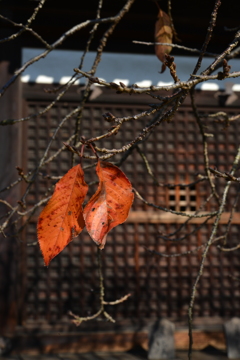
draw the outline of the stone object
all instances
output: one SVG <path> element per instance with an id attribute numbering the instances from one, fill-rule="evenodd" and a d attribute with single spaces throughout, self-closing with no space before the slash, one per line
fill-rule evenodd
<path id="1" fill-rule="evenodd" d="M 224 324 L 224 328 L 226 337 L 227 345 L 227 355 L 229 359 L 240 359 L 240 318 L 235 317 L 230 320 Z"/>
<path id="2" fill-rule="evenodd" d="M 0 357 L 1 355 L 5 355 L 7 354 L 11 351 L 12 347 L 12 343 L 10 339 L 6 337 L 0 336 Z"/>
<path id="3" fill-rule="evenodd" d="M 161 319 L 156 321 L 149 335 L 149 343 L 148 360 L 174 359 L 175 357 L 174 332 L 175 328 L 174 324 L 166 319 Z"/>

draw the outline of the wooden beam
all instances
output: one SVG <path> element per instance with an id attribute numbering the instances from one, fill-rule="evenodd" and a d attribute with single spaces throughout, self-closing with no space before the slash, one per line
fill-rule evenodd
<path id="1" fill-rule="evenodd" d="M 146 331 L 128 332 L 130 331 L 121 332 L 115 331 L 117 332 L 88 332 L 70 333 L 70 332 L 54 334 L 50 333 L 46 334 L 30 335 L 22 335 L 15 337 L 15 346 L 13 350 L 13 354 L 18 353 L 22 353 L 31 355 L 67 352 L 70 353 L 84 353 L 93 351 L 127 351 L 137 346 L 140 346 L 146 350 L 148 350 L 148 332 Z M 226 350 L 226 342 L 223 330 L 221 331 L 209 332 L 201 330 L 193 330 L 193 350 L 202 350 L 208 346 L 212 346 L 220 350 Z M 176 331 L 174 335 L 175 345 L 176 350 L 187 350 L 189 345 L 188 329 L 180 331 Z"/>
<path id="2" fill-rule="evenodd" d="M 224 331 L 213 332 L 209 332 L 198 330 L 200 331 L 193 331 L 193 350 L 202 350 L 207 347 L 211 346 L 219 350 L 226 350 L 226 343 L 225 336 L 223 332 Z M 186 331 L 180 331 L 176 332 L 174 336 L 175 342 L 175 348 L 178 350 L 187 350 L 189 345 L 189 340 L 188 331 L 184 330 Z"/>
<path id="3" fill-rule="evenodd" d="M 163 223 L 180 224 L 185 222 L 188 218 L 186 217 L 164 212 L 160 210 L 155 212 L 151 211 L 130 211 L 127 221 L 129 223 L 147 223 L 158 224 Z M 230 212 L 224 212 L 221 217 L 220 224 L 227 224 L 230 216 Z M 201 224 L 207 217 L 203 217 L 201 218 L 193 218 L 188 222 L 191 224 Z M 240 213 L 233 213 L 232 224 L 240 224 Z M 214 217 L 208 221 L 208 224 L 212 224 L 216 218 Z M 201 215 L 207 214 L 207 212 L 200 212 Z M 194 212 L 188 212 L 188 214 L 194 214 Z"/>
<path id="4" fill-rule="evenodd" d="M 164 212 L 159 210 L 158 212 L 148 211 L 130 211 L 129 215 L 126 221 L 128 223 L 137 223 L 164 224 L 182 224 L 189 218 L 187 217 Z M 224 212 L 221 217 L 220 224 L 227 224 L 230 216 L 230 212 Z M 205 216 L 200 218 L 192 218 L 189 222 L 189 224 L 201 224 L 206 218 Z M 234 213 L 232 220 L 232 224 L 240 224 L 240 213 Z M 31 219 L 32 222 L 37 222 L 39 216 L 33 216 Z M 208 221 L 208 224 L 213 224 L 216 217 L 214 217 Z M 28 217 L 24 216 L 22 221 L 26 221 Z M 188 214 L 194 214 L 194 212 L 188 212 Z M 204 215 L 204 212 L 199 213 Z"/>

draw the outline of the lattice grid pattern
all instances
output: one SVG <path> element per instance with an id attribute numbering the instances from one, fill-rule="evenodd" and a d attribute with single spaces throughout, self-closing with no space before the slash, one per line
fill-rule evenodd
<path id="1" fill-rule="evenodd" d="M 174 232 L 179 225 L 172 223 L 161 224 L 139 223 L 136 218 L 135 223 L 125 223 L 110 232 L 103 255 L 103 262 L 106 291 L 106 299 L 111 301 L 130 292 L 132 296 L 127 302 L 108 309 L 110 314 L 118 320 L 129 319 L 134 321 L 164 316 L 179 319 L 186 317 L 190 291 L 199 268 L 201 257 L 199 251 L 183 257 L 160 258 L 147 253 L 144 246 L 162 253 L 177 253 L 192 250 L 207 241 L 212 225 L 205 226 L 182 242 L 166 242 L 159 236 Z M 97 310 L 98 290 L 98 277 L 96 265 L 96 247 L 85 231 L 79 238 L 75 239 L 61 254 L 54 259 L 48 269 L 44 267 L 39 248 L 35 246 L 23 246 L 22 276 L 24 285 L 22 295 L 25 305 L 21 312 L 22 324 L 68 322 L 68 310 L 83 316 L 90 314 Z M 182 108 L 171 124 L 163 123 L 151 136 L 148 141 L 139 146 L 147 158 L 154 175 L 155 180 L 148 174 L 142 158 L 136 150 L 132 153 L 122 168 L 143 197 L 150 202 L 175 210 L 194 211 L 208 195 L 205 184 L 198 184 L 189 188 L 177 187 L 176 189 L 154 185 L 156 180 L 160 183 L 187 183 L 197 180 L 196 173 L 204 174 L 204 165 L 202 155 L 202 143 L 193 115 L 188 108 Z M 238 253 L 221 254 L 216 247 L 212 247 L 200 285 L 195 307 L 195 316 L 236 316 L 240 314 L 240 298 L 239 283 L 233 281 L 228 274 L 238 275 L 240 271 Z M 41 157 L 57 125 L 66 114 L 73 109 L 75 104 L 60 104 L 51 109 L 49 114 L 30 121 L 26 135 L 28 171 L 33 170 Z M 219 123 L 207 130 L 215 135 L 209 140 L 210 158 L 211 166 L 217 166 L 219 170 L 226 171 L 235 154 L 238 143 L 237 124 L 233 122 L 226 133 L 219 130 Z M 82 132 L 87 138 L 98 135 L 109 128 L 109 124 L 104 121 L 101 115 L 108 111 L 117 116 L 128 116 L 144 110 L 143 106 L 129 105 L 131 106 L 95 104 L 87 106 L 83 113 Z M 99 143 L 101 147 L 117 148 L 131 141 L 148 122 L 149 118 L 126 123 L 123 130 L 116 136 Z M 62 175 L 70 168 L 70 154 L 65 150 L 53 161 L 43 168 L 42 172 L 53 176 Z M 40 177 L 27 199 L 30 206 L 39 201 L 54 181 Z M 64 124 L 49 150 L 50 157 L 74 131 L 75 120 L 74 118 Z M 29 223 L 25 235 L 26 243 L 36 242 L 36 218 Z M 231 246 L 239 242 L 240 225 L 233 224 L 229 238 Z M 133 206 L 133 211 L 159 211 L 148 206 L 136 199 Z M 28 102 L 29 113 L 34 113 L 44 108 L 45 102 Z M 91 169 L 86 172 L 86 182 L 96 181 L 95 171 Z M 234 201 L 238 186 L 232 186 L 230 193 L 230 202 Z M 193 231 L 197 225 L 188 224 L 181 233 Z M 224 185 L 223 180 L 217 180 L 217 189 L 221 192 Z M 113 161 L 118 161 L 122 155 L 118 155 Z M 220 225 L 223 232 L 226 225 Z"/>

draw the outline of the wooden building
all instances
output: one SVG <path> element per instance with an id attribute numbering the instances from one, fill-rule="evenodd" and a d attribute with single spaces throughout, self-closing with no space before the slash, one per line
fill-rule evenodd
<path id="1" fill-rule="evenodd" d="M 196 232 L 192 232 L 199 224 L 199 219 L 193 219 L 185 226 L 185 231 L 193 234 L 181 242 L 166 242 L 159 236 L 174 232 L 186 219 L 151 208 L 136 198 L 127 221 L 110 232 L 103 254 L 103 268 L 107 301 L 113 301 L 131 292 L 131 298 L 116 306 L 109 306 L 108 312 L 116 320 L 115 324 L 104 321 L 85 322 L 78 328 L 70 322 L 69 311 L 82 316 L 87 316 L 97 311 L 99 287 L 96 263 L 96 246 L 86 232 L 74 241 L 58 256 L 53 260 L 49 268 L 44 267 L 39 248 L 35 246 L 37 213 L 30 218 L 20 237 L 2 238 L 0 242 L 0 303 L 1 335 L 14 337 L 16 349 L 24 348 L 33 351 L 52 352 L 56 350 L 81 351 L 96 349 L 127 349 L 137 344 L 147 348 L 147 330 L 156 318 L 166 317 L 176 323 L 176 344 L 178 348 L 187 348 L 187 314 L 190 292 L 199 269 L 201 252 L 196 252 L 180 257 L 157 257 L 146 251 L 145 247 L 166 254 L 172 254 L 190 251 L 206 242 L 211 231 L 213 219 Z M 196 348 L 211 345 L 224 348 L 225 342 L 221 327 L 224 320 L 240 315 L 240 294 L 239 283 L 229 276 L 240 276 L 239 250 L 225 255 L 214 246 L 210 251 L 199 286 L 194 309 Z M 169 82 L 168 73 L 161 76 L 156 71 L 158 64 L 151 47 L 133 44 L 131 40 L 152 41 L 157 10 L 154 3 L 148 0 L 135 3 L 108 43 L 102 69 L 98 76 L 109 76 L 106 81 L 125 80 L 130 84 L 145 81 L 155 84 L 162 81 Z M 156 179 L 161 183 L 194 183 L 198 174 L 204 174 L 202 139 L 198 133 L 189 98 L 181 107 L 171 123 L 165 123 L 140 147 L 147 157 Z M 15 166 L 23 168 L 24 172 L 32 171 L 36 167 L 57 124 L 71 110 L 79 104 L 84 86 L 80 84 L 75 86 L 46 114 L 22 123 L 1 127 L 0 131 L 1 165 L 1 189 L 18 178 Z M 55 96 L 43 91 L 50 83 L 58 84 L 71 74 L 72 69 L 85 45 L 87 29 L 81 33 L 69 38 L 48 62 L 48 58 L 31 66 L 1 99 L 1 119 L 24 117 L 41 111 Z M 148 175 L 143 159 L 135 150 L 122 167 L 133 185 L 146 200 L 172 210 L 194 212 L 208 195 L 205 183 L 198 183 L 190 187 L 168 187 L 156 186 L 152 177 Z M 113 90 L 94 87 L 83 113 L 83 134 L 88 138 L 100 133 L 109 127 L 102 119 L 102 114 L 108 112 L 120 117 L 135 114 L 147 108 L 150 99 L 146 96 L 117 95 Z M 50 43 L 70 27 L 88 18 L 94 18 L 96 1 L 91 1 L 82 8 L 76 9 L 76 2 L 70 0 L 67 7 L 55 6 L 53 1 L 47 2 L 37 18 L 34 29 Z M 186 1 L 172 5 L 175 26 L 184 45 L 200 49 L 204 39 L 213 4 L 208 1 Z M 224 83 L 220 86 L 213 82 L 209 87 L 199 87 L 196 94 L 196 102 L 202 114 L 223 111 L 231 115 L 239 115 L 240 97 L 240 81 L 235 78 L 229 93 L 225 91 Z M 211 122 L 208 131 L 214 135 L 209 141 L 210 165 L 224 171 L 228 171 L 236 153 L 240 138 L 238 122 L 233 122 L 224 133 L 221 125 Z M 15 70 L 28 58 L 41 49 L 26 32 L 13 42 L 4 44 L 0 59 L 1 87 L 10 78 Z M 221 52 L 232 39 L 232 33 L 224 31 L 223 26 L 233 27 L 238 25 L 239 4 L 234 1 L 223 2 L 219 15 L 219 19 L 209 51 Z M 42 169 L 43 176 L 32 187 L 28 197 L 28 206 L 40 201 L 53 182 L 43 175 L 62 176 L 70 167 L 70 154 L 63 152 Z M 151 119 L 145 118 L 138 122 L 128 123 L 117 136 L 100 142 L 105 148 L 119 147 L 130 141 Z M 2 13 L 17 22 L 22 22 L 31 12 L 36 3 L 32 1 L 2 1 Z M 194 65 L 195 57 L 189 57 L 181 50 L 173 50 L 181 76 L 190 75 L 189 67 Z M 75 122 L 74 117 L 62 127 L 48 154 L 53 154 L 72 133 Z M 229 236 L 231 246 L 239 244 L 240 220 L 240 208 L 237 204 Z M 5 199 L 14 206 L 21 196 L 27 184 L 21 184 L 5 192 Z M 238 191 L 237 186 L 232 186 L 227 207 L 221 219 L 220 232 L 226 228 L 232 204 Z M 109 0 L 103 5 L 103 16 L 111 16 L 119 4 Z M 12 33 L 10 25 L 3 22 L 1 26 L 1 39 Z M 85 173 L 87 182 L 96 181 L 95 173 L 91 169 Z M 220 178 L 216 184 L 220 193 L 223 188 L 224 182 Z M 239 60 L 233 60 L 233 68 L 239 71 Z M 117 75 L 111 79 L 109 63 Z M 92 51 L 96 48 L 99 38 L 93 40 Z M 64 73 L 66 64 L 69 72 Z M 114 161 L 121 160 L 119 155 Z M 159 81 L 153 78 L 159 76 Z"/>

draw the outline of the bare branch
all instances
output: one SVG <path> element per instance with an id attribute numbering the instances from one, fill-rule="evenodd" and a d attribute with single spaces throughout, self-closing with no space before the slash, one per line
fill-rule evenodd
<path id="1" fill-rule="evenodd" d="M 148 42 L 133 40 L 132 42 L 136 44 L 140 44 L 148 46 L 159 45 L 172 46 L 170 47 L 181 49 L 190 52 L 200 54 L 202 53 L 202 51 L 198 49 L 194 48 L 190 48 L 182 45 L 166 43 L 152 42 Z M 217 57 L 219 54 L 212 53 L 208 52 L 205 52 L 205 55 L 212 57 Z"/>
<path id="2" fill-rule="evenodd" d="M 218 212 L 211 232 L 211 235 L 207 243 L 204 251 L 202 255 L 202 259 L 198 274 L 193 286 L 191 294 L 191 298 L 189 306 L 188 314 L 189 328 L 189 359 L 191 359 L 193 341 L 192 332 L 192 326 L 193 316 L 192 318 L 193 309 L 198 283 L 201 277 L 203 272 L 206 259 L 209 249 L 211 246 L 218 228 L 220 219 L 225 207 L 227 195 L 232 181 L 228 181 L 225 187 Z M 234 161 L 232 169 L 230 173 L 233 176 L 235 172 L 240 160 L 240 146 Z"/>
<path id="3" fill-rule="evenodd" d="M 12 78 L 4 85 L 0 91 L 0 97 L 4 95 L 5 91 L 9 88 L 11 84 L 15 82 L 19 75 L 23 73 L 26 69 L 29 66 L 35 62 L 40 60 L 41 58 L 45 58 L 48 54 L 51 51 L 55 49 L 59 46 L 70 36 L 71 36 L 82 29 L 90 25 L 91 24 L 114 22 L 121 18 L 123 12 L 127 11 L 134 1 L 135 0 L 129 0 L 120 12 L 114 17 L 104 18 L 102 19 L 88 20 L 73 27 L 62 35 L 59 39 L 54 42 L 48 49 L 39 55 L 26 62 L 22 67 L 17 70 Z M 47 0 L 43 0 L 41 1 L 45 1 Z"/>
<path id="4" fill-rule="evenodd" d="M 192 74 L 191 76 L 195 78 L 191 80 L 185 81 L 180 81 L 172 85 L 143 87 L 139 88 L 136 84 L 131 87 L 124 86 L 124 87 L 118 84 L 111 82 L 107 82 L 96 77 L 92 77 L 90 73 L 87 73 L 76 68 L 75 67 L 74 71 L 81 74 L 87 78 L 93 83 L 97 83 L 97 84 L 105 86 L 109 88 L 117 90 L 117 93 L 140 94 L 152 92 L 156 92 L 162 90 L 169 91 L 178 89 L 189 90 L 194 87 L 198 84 L 210 80 L 219 80 L 219 75 L 206 75 L 208 74 L 196 75 Z M 230 73 L 226 78 L 235 78 L 240 76 L 240 71 L 238 72 L 234 72 Z M 217 65 L 219 63 L 215 62 L 213 66 Z M 220 57 L 219 62 L 223 60 Z M 212 68 L 210 65 L 209 69 Z"/>
<path id="5" fill-rule="evenodd" d="M 215 27 L 216 23 L 217 16 L 218 10 L 221 4 L 221 0 L 215 0 L 215 3 L 214 8 L 211 15 L 211 19 L 209 23 L 209 27 L 208 28 L 206 37 L 203 45 L 201 51 L 201 53 L 198 60 L 193 72 L 195 75 L 201 66 L 202 60 L 206 51 L 208 45 L 211 39 L 214 27 Z M 190 352 L 189 355 L 190 357 Z"/>
<path id="6" fill-rule="evenodd" d="M 214 216 L 218 214 L 218 211 L 213 212 L 209 213 L 206 213 L 198 215 L 191 214 L 189 213 L 176 211 L 169 209 L 150 203 L 143 198 L 136 189 L 133 189 L 137 197 L 146 204 L 157 209 L 165 211 L 165 212 L 169 212 L 173 214 L 178 215 L 185 217 L 196 218 L 210 217 Z"/>
<path id="7" fill-rule="evenodd" d="M 226 180 L 240 183 L 240 178 L 236 178 L 235 176 L 231 175 L 231 173 L 226 173 L 228 172 L 223 173 L 215 169 L 209 168 L 209 171 L 212 173 L 217 177 L 225 178 Z"/>
<path id="8" fill-rule="evenodd" d="M 29 28 L 31 24 L 35 19 L 37 14 L 39 11 L 43 6 L 46 1 L 47 0 L 41 0 L 38 5 L 34 10 L 32 15 L 31 16 L 27 21 L 27 23 L 26 25 L 18 24 L 7 18 L 1 15 L 0 14 L 0 18 L 9 22 L 13 25 L 22 28 L 20 31 L 12 35 L 7 38 L 0 40 L 0 43 L 13 40 L 19 36 L 25 31 L 29 31 L 35 36 L 42 42 L 43 42 L 46 47 L 49 47 L 49 45 L 35 32 L 31 29 Z"/>

